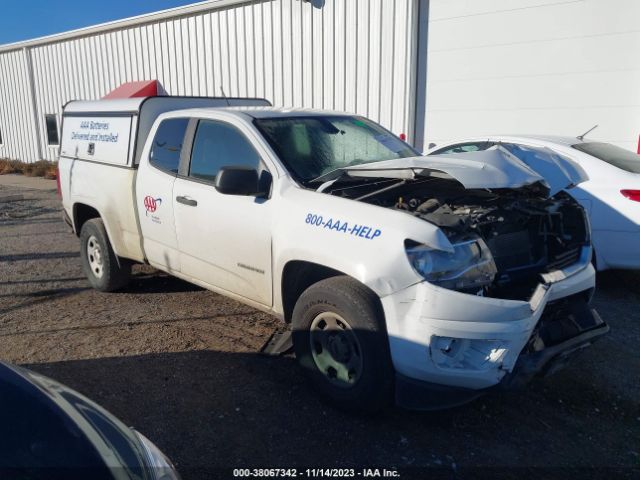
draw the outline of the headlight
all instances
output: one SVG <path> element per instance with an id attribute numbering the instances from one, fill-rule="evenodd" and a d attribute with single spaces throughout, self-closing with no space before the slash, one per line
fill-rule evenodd
<path id="1" fill-rule="evenodd" d="M 147 468 L 152 472 L 154 480 L 180 480 L 180 476 L 171 462 L 163 453 L 160 449 L 143 435 L 134 429 L 133 431 L 140 442 L 144 450 L 147 462 Z"/>
<path id="2" fill-rule="evenodd" d="M 478 237 L 453 243 L 454 250 L 452 253 L 432 249 L 412 241 L 406 241 L 406 252 L 409 260 L 414 269 L 428 281 L 442 287 L 457 290 L 463 290 L 486 287 L 492 283 L 497 272 L 496 266 L 492 256 L 484 241 Z"/>

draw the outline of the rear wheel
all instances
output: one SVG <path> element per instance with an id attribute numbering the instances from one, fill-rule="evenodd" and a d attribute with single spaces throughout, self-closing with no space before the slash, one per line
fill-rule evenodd
<path id="1" fill-rule="evenodd" d="M 298 361 L 317 390 L 329 401 L 339 407 L 351 410 L 376 411 L 389 404 L 393 396 L 394 373 L 390 358 L 388 342 L 381 305 L 376 295 L 363 285 L 348 277 L 340 276 L 323 280 L 309 287 L 300 297 L 295 306 L 292 319 L 294 347 Z"/>
<path id="2" fill-rule="evenodd" d="M 127 260 L 117 258 L 111 246 L 102 220 L 94 217 L 83 224 L 80 235 L 82 267 L 84 272 L 93 288 L 106 292 L 117 290 L 129 284 L 131 273 L 131 263 Z"/>

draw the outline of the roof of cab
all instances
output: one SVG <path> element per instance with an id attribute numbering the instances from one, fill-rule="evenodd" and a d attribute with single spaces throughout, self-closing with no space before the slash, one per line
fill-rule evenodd
<path id="1" fill-rule="evenodd" d="M 297 117 L 322 116 L 348 116 L 352 114 L 342 112 L 325 110 L 309 109 L 301 109 L 270 107 L 238 106 L 224 106 L 220 107 L 190 108 L 171 111 L 172 116 L 178 115 L 195 116 L 209 112 L 213 110 L 218 111 L 222 111 L 240 116 L 244 115 L 253 118 L 274 118 Z"/>
<path id="2" fill-rule="evenodd" d="M 294 108 L 264 107 L 224 107 L 224 110 L 229 111 L 236 111 L 241 112 L 255 118 L 266 118 L 289 117 L 322 116 L 330 115 L 339 116 L 347 116 L 351 113 L 328 110 Z"/>
<path id="3" fill-rule="evenodd" d="M 130 113 L 140 112 L 144 104 L 148 100 L 170 103 L 179 107 L 182 99 L 185 103 L 184 108 L 188 108 L 194 101 L 199 102 L 208 102 L 208 104 L 218 103 L 220 107 L 226 107 L 229 102 L 239 105 L 251 102 L 263 105 L 271 105 L 268 100 L 260 98 L 228 97 L 204 97 L 182 96 L 171 96 L 134 97 L 130 98 L 114 99 L 86 100 L 74 100 L 67 103 L 64 108 L 64 113 Z M 206 108 L 219 108 L 218 105 L 212 106 Z"/>

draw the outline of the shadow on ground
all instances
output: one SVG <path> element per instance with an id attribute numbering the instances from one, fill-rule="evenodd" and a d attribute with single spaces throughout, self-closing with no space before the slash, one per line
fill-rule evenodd
<path id="1" fill-rule="evenodd" d="M 150 273 L 141 272 L 133 274 L 131 282 L 124 290 L 128 293 L 134 294 L 155 293 L 195 292 L 205 290 L 202 288 L 193 284 L 160 272 L 154 271 Z"/>
<path id="2" fill-rule="evenodd" d="M 618 400 L 618 412 L 609 429 L 575 434 L 575 425 L 588 423 L 590 417 L 611 414 L 594 412 L 594 405 L 609 405 L 616 400 L 593 384 L 566 371 L 545 382 L 537 382 L 524 392 L 489 395 L 469 405 L 446 411 L 423 413 L 409 412 L 395 408 L 370 416 L 344 413 L 324 404 L 309 387 L 292 357 L 272 358 L 254 354 L 194 351 L 30 365 L 26 366 L 79 390 L 152 439 L 172 458 L 185 478 L 206 478 L 222 469 L 231 476 L 231 468 L 266 467 L 307 467 L 392 466 L 405 468 L 430 466 L 452 474 L 463 467 L 488 468 L 484 473 L 518 475 L 504 466 L 559 467 L 620 465 L 622 455 L 629 466 L 630 452 L 638 438 L 632 404 Z M 596 442 L 596 437 L 608 445 L 604 451 Z M 554 475 L 552 469 L 545 472 L 544 479 Z"/>

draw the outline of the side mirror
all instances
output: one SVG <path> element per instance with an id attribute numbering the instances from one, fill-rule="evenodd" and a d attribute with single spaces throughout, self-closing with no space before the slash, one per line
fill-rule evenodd
<path id="1" fill-rule="evenodd" d="M 220 168 L 215 181 L 215 187 L 218 192 L 229 195 L 259 196 L 265 192 L 260 191 L 259 178 L 257 170 L 250 167 L 230 166 Z"/>

